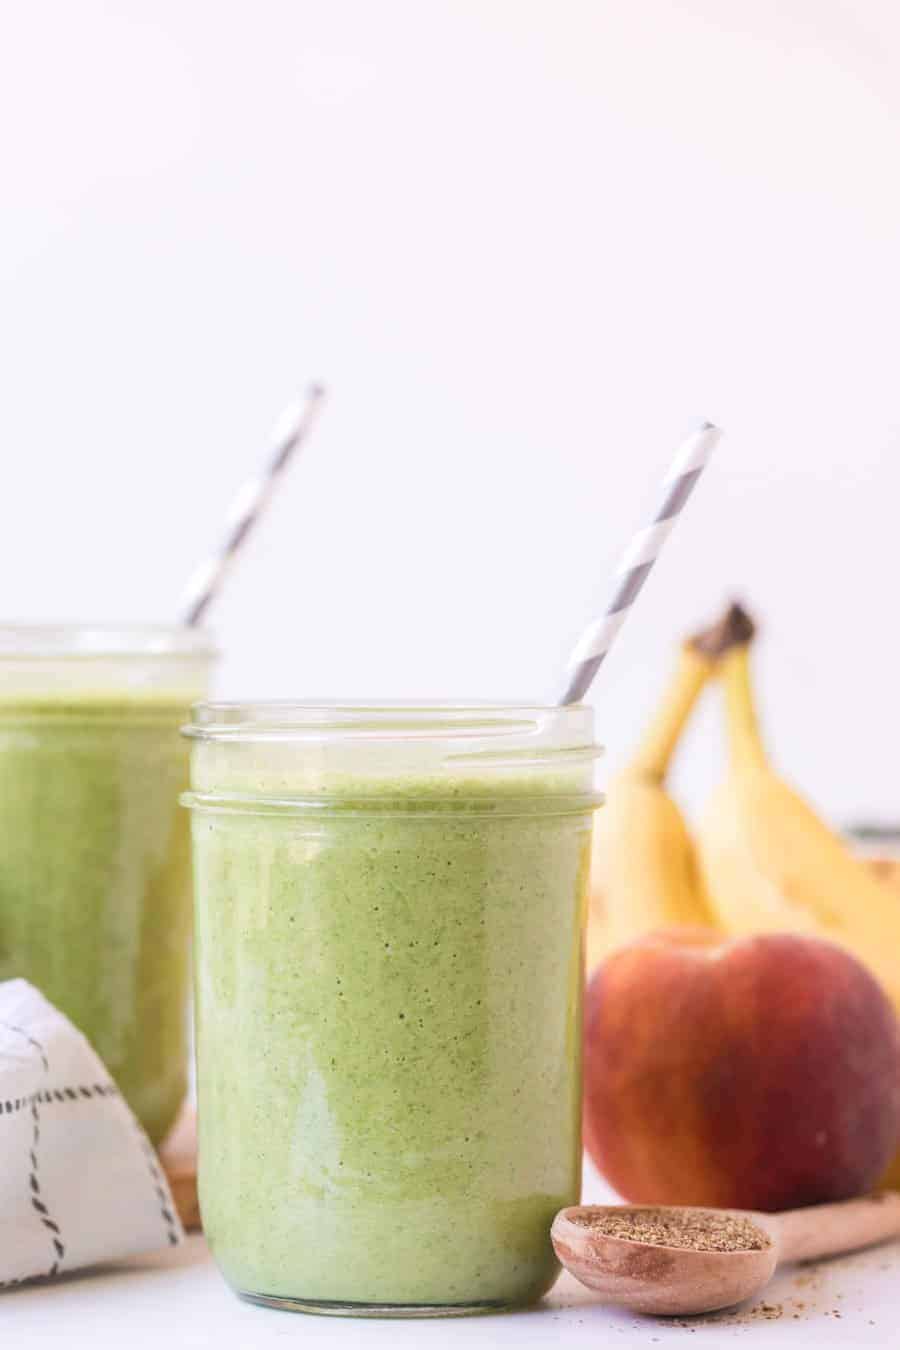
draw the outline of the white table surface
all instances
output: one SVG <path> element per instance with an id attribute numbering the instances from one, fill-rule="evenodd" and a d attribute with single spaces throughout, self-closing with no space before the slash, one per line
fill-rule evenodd
<path id="1" fill-rule="evenodd" d="M 820 1264 L 792 1268 L 777 1276 L 763 1296 L 738 1309 L 710 1317 L 669 1321 L 642 1318 L 596 1305 L 590 1293 L 565 1273 L 549 1296 L 533 1310 L 460 1319 L 417 1321 L 345 1319 L 280 1312 L 244 1304 L 228 1290 L 214 1267 L 202 1237 L 193 1236 L 179 1249 L 55 1282 L 0 1294 L 0 1327 L 5 1336 L 26 1348 L 89 1346 L 96 1350 L 183 1350 L 212 1346 L 219 1350 L 264 1350 L 297 1341 L 305 1347 L 372 1347 L 405 1350 L 485 1350 L 489 1347 L 556 1345 L 579 1347 L 727 1346 L 806 1349 L 810 1347 L 900 1347 L 900 1242 Z M 589 1171 L 584 1189 L 586 1201 L 606 1199 L 602 1185 Z"/>

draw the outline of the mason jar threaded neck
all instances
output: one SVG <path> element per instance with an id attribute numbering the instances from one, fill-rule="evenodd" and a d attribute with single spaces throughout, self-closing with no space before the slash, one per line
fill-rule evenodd
<path id="1" fill-rule="evenodd" d="M 194 741 L 192 789 L 184 801 L 194 809 L 279 813 L 320 808 L 350 812 L 377 808 L 421 815 L 431 810 L 465 812 L 470 803 L 482 811 L 492 799 L 492 814 L 518 814 L 539 808 L 568 811 L 593 809 L 600 801 L 593 789 L 594 763 L 601 752 L 593 739 L 593 709 L 490 702 L 314 702 L 207 703 L 196 705 L 184 734 Z"/>

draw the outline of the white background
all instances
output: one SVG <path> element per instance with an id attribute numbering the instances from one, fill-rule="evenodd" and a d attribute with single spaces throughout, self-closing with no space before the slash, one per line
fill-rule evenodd
<path id="1" fill-rule="evenodd" d="M 653 485 L 673 446 L 697 415 L 720 421 L 728 436 L 595 691 L 600 731 L 616 760 L 627 750 L 663 682 L 675 640 L 739 592 L 764 621 L 759 675 L 770 739 L 782 765 L 836 818 L 898 815 L 896 522 L 899 479 L 900 12 L 891 0 L 214 0 L 2 0 L 0 4 L 0 439 L 3 455 L 0 612 L 22 618 L 171 618 L 188 572 L 215 540 L 230 494 L 263 453 L 270 421 L 302 381 L 322 375 L 333 394 L 321 427 L 214 617 L 227 652 L 218 686 L 227 695 L 539 696 L 554 688 L 569 647 L 604 595 L 610 563 L 655 496 Z M 693 733 L 679 773 L 687 798 L 699 802 L 718 772 L 718 712 L 712 704 Z"/>

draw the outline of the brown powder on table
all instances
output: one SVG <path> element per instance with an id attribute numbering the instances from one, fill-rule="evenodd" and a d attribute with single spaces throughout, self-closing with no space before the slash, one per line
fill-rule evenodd
<path id="1" fill-rule="evenodd" d="M 598 1209 L 571 1216 L 574 1222 L 604 1236 L 652 1245 L 701 1251 L 731 1252 L 763 1250 L 771 1245 L 769 1237 L 749 1219 L 723 1212 L 700 1210 L 680 1213 L 670 1210 L 648 1209 L 615 1211 Z"/>
<path id="2" fill-rule="evenodd" d="M 718 1312 L 686 1318 L 671 1318 L 671 1325 L 694 1331 L 696 1326 L 709 1325 L 740 1326 L 752 1324 L 762 1320 L 780 1320 L 786 1315 L 783 1303 L 773 1304 L 763 1302 L 748 1307 L 735 1310 L 729 1309 Z M 800 1316 L 793 1313 L 794 1317 Z"/>

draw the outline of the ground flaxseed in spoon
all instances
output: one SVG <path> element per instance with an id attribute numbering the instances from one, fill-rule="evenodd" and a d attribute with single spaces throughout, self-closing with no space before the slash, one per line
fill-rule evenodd
<path id="1" fill-rule="evenodd" d="M 620 1211 L 599 1209 L 570 1215 L 572 1221 L 599 1234 L 618 1239 L 665 1247 L 703 1251 L 734 1252 L 747 1250 L 760 1251 L 770 1246 L 770 1238 L 749 1219 L 715 1210 L 677 1211 L 650 1208 Z"/>

